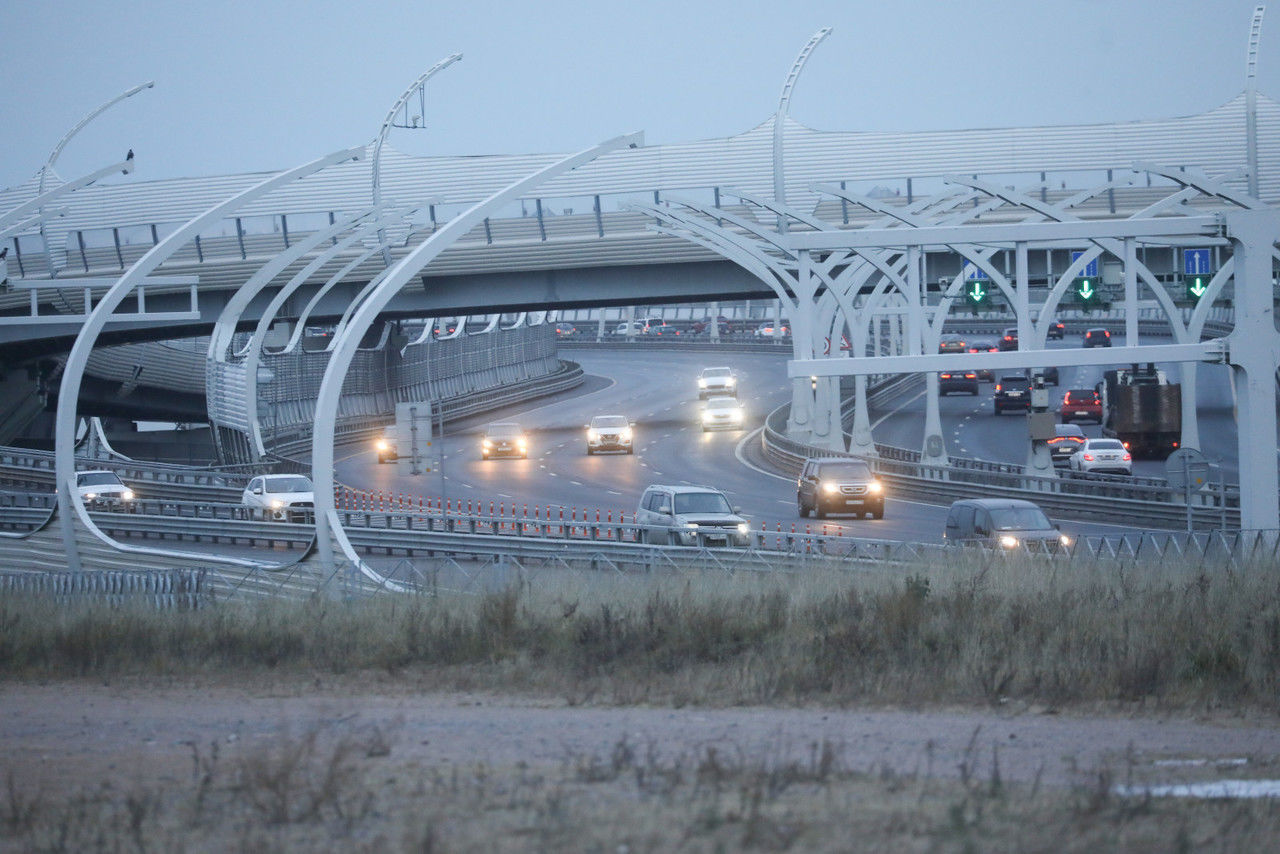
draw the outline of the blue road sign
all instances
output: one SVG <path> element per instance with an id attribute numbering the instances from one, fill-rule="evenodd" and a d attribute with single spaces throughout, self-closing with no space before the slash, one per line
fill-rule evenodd
<path id="1" fill-rule="evenodd" d="M 1097 258 L 1094 258 L 1086 264 L 1082 271 L 1076 274 L 1077 278 L 1096 278 L 1098 275 L 1098 269 Z M 1071 255 L 1071 260 L 1073 265 L 1085 252 L 1073 251 Z"/>
<path id="2" fill-rule="evenodd" d="M 989 278 L 986 272 L 971 263 L 966 262 L 964 266 L 964 280 L 985 280 Z"/>
<path id="3" fill-rule="evenodd" d="M 1183 249 L 1184 267 L 1184 274 L 1189 276 L 1196 275 L 1206 275 L 1211 273 L 1211 256 L 1209 248 L 1200 248 L 1196 249 Z"/>

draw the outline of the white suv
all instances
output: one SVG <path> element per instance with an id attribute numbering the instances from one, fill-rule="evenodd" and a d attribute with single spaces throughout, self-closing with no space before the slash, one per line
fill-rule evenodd
<path id="1" fill-rule="evenodd" d="M 700 400 L 715 396 L 737 396 L 737 378 L 732 368 L 725 366 L 720 367 L 709 367 L 702 370 L 697 380 Z"/>
<path id="2" fill-rule="evenodd" d="M 739 514 L 739 508 L 733 507 L 723 492 L 712 487 L 675 485 L 650 485 L 643 493 L 635 517 L 636 523 L 641 526 L 641 542 L 664 542 L 671 545 L 746 546 L 750 544 L 750 529 L 748 521 Z"/>
<path id="3" fill-rule="evenodd" d="M 314 510 L 314 495 L 313 486 L 309 478 L 301 475 L 278 474 L 254 477 L 242 493 L 242 505 L 251 509 L 254 518 L 296 522 L 306 522 Z"/>
<path id="4" fill-rule="evenodd" d="M 120 479 L 114 471 L 107 470 L 79 471 L 76 476 L 76 487 L 81 500 L 86 504 L 120 507 L 130 507 L 135 495 Z"/>

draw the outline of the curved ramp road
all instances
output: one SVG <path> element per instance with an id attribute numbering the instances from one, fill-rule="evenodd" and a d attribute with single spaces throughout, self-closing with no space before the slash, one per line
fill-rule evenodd
<path id="1" fill-rule="evenodd" d="M 518 512 L 564 514 L 632 515 L 642 490 L 650 483 L 702 484 L 718 487 L 752 520 L 753 528 L 811 530 L 892 540 L 939 542 L 946 506 L 889 499 L 883 521 L 842 517 L 801 520 L 796 511 L 794 478 L 773 473 L 760 459 L 758 431 L 766 414 L 788 400 L 785 356 L 774 354 L 593 351 L 575 350 L 573 355 L 590 377 L 577 393 L 494 413 L 486 421 L 514 420 L 526 429 L 530 442 L 529 459 L 481 460 L 479 445 L 485 421 L 457 428 L 433 443 L 432 450 L 443 455 L 442 469 L 414 476 L 391 464 L 379 465 L 372 445 L 338 460 L 335 475 L 340 482 L 378 494 L 417 501 L 420 496 L 473 504 L 517 506 Z M 953 453 L 1019 462 L 1025 458 L 1025 418 L 991 415 L 990 384 L 983 384 L 980 398 L 953 396 L 942 401 L 944 428 Z M 747 411 L 743 430 L 705 432 L 701 429 L 696 378 L 702 367 L 730 364 L 739 375 L 739 397 Z M 876 440 L 908 447 L 920 445 L 924 411 L 923 396 L 910 396 L 890 410 L 874 413 Z M 626 414 L 635 425 L 634 454 L 586 454 L 585 426 L 595 414 Z M 1063 531 L 1079 534 L 1115 534 L 1131 529 L 1094 523 L 1064 521 Z"/>

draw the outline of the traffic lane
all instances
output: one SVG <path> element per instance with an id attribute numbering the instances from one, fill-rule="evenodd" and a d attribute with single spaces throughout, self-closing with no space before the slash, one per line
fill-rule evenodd
<path id="1" fill-rule="evenodd" d="M 441 470 L 415 477 L 392 465 L 378 466 L 372 450 L 355 452 L 338 463 L 338 477 L 344 483 L 385 494 L 434 497 L 477 502 L 514 501 L 531 507 L 612 508 L 633 512 L 640 493 L 655 478 L 644 455 L 674 431 L 688 427 L 697 417 L 697 376 L 703 366 L 730 364 L 742 378 L 742 398 L 758 418 L 787 399 L 784 357 L 773 354 L 709 354 L 609 352 L 583 354 L 579 351 L 573 355 L 586 371 L 602 371 L 612 375 L 587 394 L 560 397 L 547 405 L 534 402 L 488 415 L 487 421 L 515 420 L 529 432 L 530 459 L 480 460 L 479 444 L 484 424 L 477 424 L 465 432 L 436 439 L 431 452 L 443 454 Z M 594 414 L 626 414 L 635 424 L 635 455 L 586 455 L 584 426 Z"/>

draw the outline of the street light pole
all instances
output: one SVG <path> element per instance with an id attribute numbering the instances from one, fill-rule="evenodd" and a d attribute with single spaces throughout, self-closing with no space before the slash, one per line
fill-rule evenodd
<path id="1" fill-rule="evenodd" d="M 40 170 L 37 195 L 43 194 L 47 176 L 52 170 L 63 149 L 77 133 L 99 115 L 116 104 L 144 90 L 155 87 L 154 81 L 149 81 L 132 88 L 104 103 L 89 113 L 64 135 L 55 146 L 45 164 Z M 52 256 L 47 244 L 45 221 L 42 207 L 39 225 L 39 233 L 44 244 L 47 264 L 51 276 L 56 276 L 52 262 Z"/>
<path id="2" fill-rule="evenodd" d="M 403 92 L 390 109 L 373 144 L 372 165 L 372 196 L 374 213 L 380 216 L 381 208 L 381 189 L 380 172 L 381 150 L 392 127 L 398 127 L 408 129 L 425 129 L 425 85 L 432 76 L 462 58 L 462 53 L 455 53 L 441 60 L 418 78 Z M 410 119 L 408 112 L 408 102 L 416 94 L 419 99 L 419 113 Z M 382 253 L 385 266 L 391 266 L 390 247 L 383 247 Z M 385 236 L 385 230 L 380 227 L 378 231 L 378 239 L 381 243 Z M 398 123 L 397 116 L 401 117 Z"/>
<path id="3" fill-rule="evenodd" d="M 791 95 L 800 73 L 809 56 L 820 42 L 832 31 L 832 27 L 825 27 L 816 32 L 800 52 L 787 75 L 783 87 L 774 121 L 773 153 L 774 198 L 779 210 L 777 217 L 778 232 L 786 233 L 788 229 L 786 217 L 782 210 L 786 205 L 786 199 L 783 160 L 783 143 L 785 119 L 788 112 Z"/>

